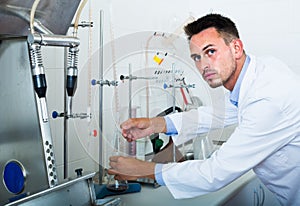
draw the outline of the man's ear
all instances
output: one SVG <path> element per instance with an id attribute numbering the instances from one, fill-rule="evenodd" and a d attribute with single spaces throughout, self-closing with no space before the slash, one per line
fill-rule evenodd
<path id="1" fill-rule="evenodd" d="M 237 59 L 241 58 L 244 52 L 243 45 L 242 41 L 239 39 L 236 39 L 232 40 L 232 42 L 234 51 L 234 55 L 235 54 Z"/>

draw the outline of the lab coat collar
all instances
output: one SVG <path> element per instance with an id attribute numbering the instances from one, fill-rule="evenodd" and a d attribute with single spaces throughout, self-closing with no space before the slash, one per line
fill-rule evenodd
<path id="1" fill-rule="evenodd" d="M 239 107 L 241 107 L 244 101 L 247 94 L 248 88 L 252 86 L 252 84 L 256 77 L 256 67 L 257 61 L 256 57 L 250 54 L 250 55 L 248 54 L 251 61 L 250 61 L 246 72 L 245 73 L 243 80 L 241 83 L 240 87 L 239 98 Z"/>
<path id="2" fill-rule="evenodd" d="M 247 55 L 243 66 L 241 72 L 233 89 L 231 93 L 230 94 L 230 101 L 233 105 L 238 106 L 239 97 L 241 84 L 245 75 L 247 69 L 249 65 L 250 61 L 251 60 L 249 56 Z"/>

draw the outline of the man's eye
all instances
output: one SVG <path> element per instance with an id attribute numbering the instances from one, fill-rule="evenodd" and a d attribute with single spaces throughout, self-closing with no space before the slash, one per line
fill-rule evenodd
<path id="1" fill-rule="evenodd" d="M 193 59 L 195 62 L 199 62 L 201 60 L 201 56 L 199 55 L 195 55 L 194 54 Z"/>
<path id="2" fill-rule="evenodd" d="M 212 49 L 209 49 L 207 52 L 208 55 L 213 55 L 214 54 L 216 50 Z"/>

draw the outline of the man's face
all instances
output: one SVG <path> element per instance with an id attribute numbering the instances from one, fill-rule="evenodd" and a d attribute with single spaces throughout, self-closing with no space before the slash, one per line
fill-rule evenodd
<path id="1" fill-rule="evenodd" d="M 233 75 L 236 69 L 236 63 L 234 53 L 234 46 L 231 42 L 229 45 L 226 45 L 224 40 L 216 30 L 215 28 L 209 28 L 197 34 L 192 36 L 190 42 L 190 46 L 191 56 L 195 63 L 197 68 L 205 81 L 213 88 L 215 88 L 224 85 L 227 89 L 226 84 L 230 79 Z"/>

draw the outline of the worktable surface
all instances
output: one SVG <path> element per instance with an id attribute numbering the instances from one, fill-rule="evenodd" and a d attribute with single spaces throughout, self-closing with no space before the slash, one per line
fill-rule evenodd
<path id="1" fill-rule="evenodd" d="M 168 205 L 177 206 L 202 205 L 206 205 L 204 206 L 213 205 L 221 205 L 223 204 L 237 193 L 241 188 L 252 180 L 256 177 L 252 170 L 235 181 L 218 191 L 204 195 L 193 198 L 185 199 L 174 199 L 167 187 L 163 186 L 155 188 L 151 185 L 142 185 L 141 192 L 120 195 L 115 197 L 120 197 L 122 202 L 121 205 L 124 206 L 164 206 Z"/>

